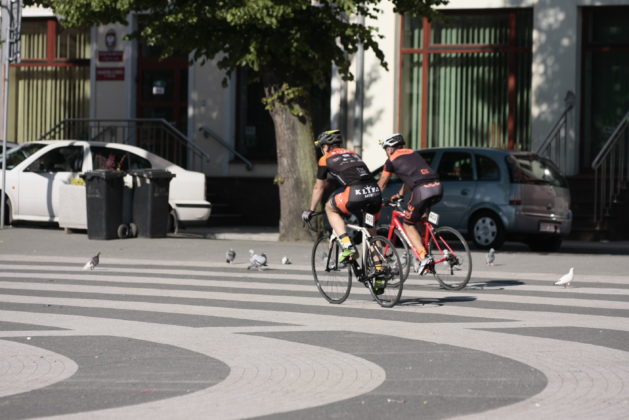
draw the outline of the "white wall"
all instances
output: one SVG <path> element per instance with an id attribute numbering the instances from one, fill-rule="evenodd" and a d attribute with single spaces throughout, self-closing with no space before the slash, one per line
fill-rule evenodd
<path id="1" fill-rule="evenodd" d="M 451 0 L 448 4 L 439 8 L 444 10 L 502 8 L 533 8 L 534 29 L 531 104 L 532 130 L 532 150 L 542 141 L 565 109 L 565 98 L 568 91 L 576 93 L 576 108 L 569 121 L 570 127 L 568 133 L 572 163 L 567 169 L 567 173 L 575 173 L 578 165 L 578 131 L 581 112 L 588 112 L 580 109 L 581 84 L 580 80 L 581 42 L 579 35 L 581 26 L 579 8 L 584 6 L 629 5 L 629 0 Z M 390 65 L 390 72 L 378 68 L 373 54 L 367 54 L 365 70 L 366 79 L 371 81 L 367 86 L 364 114 L 365 122 L 363 150 L 363 157 L 372 169 L 383 162 L 382 152 L 375 142 L 377 138 L 397 130 L 398 97 L 397 76 L 399 45 L 399 17 L 394 15 L 387 1 L 383 1 L 384 14 L 376 23 L 385 38 L 379 42 Z M 350 107 L 347 126 L 351 128 L 353 115 Z M 354 89 L 350 83 L 349 99 Z M 339 96 L 335 95 L 331 100 L 338 101 Z M 348 138 L 353 135 L 349 129 Z"/>

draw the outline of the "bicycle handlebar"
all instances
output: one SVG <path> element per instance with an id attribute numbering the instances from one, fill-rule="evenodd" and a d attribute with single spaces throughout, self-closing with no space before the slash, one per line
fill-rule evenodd
<path id="1" fill-rule="evenodd" d="M 319 211 L 311 214 L 311 218 L 307 222 L 303 222 L 303 226 L 307 226 L 309 230 L 313 232 L 317 232 L 317 230 L 313 228 L 312 224 L 311 223 L 312 218 L 316 216 L 320 216 L 320 215 L 324 214 L 324 211 Z"/>

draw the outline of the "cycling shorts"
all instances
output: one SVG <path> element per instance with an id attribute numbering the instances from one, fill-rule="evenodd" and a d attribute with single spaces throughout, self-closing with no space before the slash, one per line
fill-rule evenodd
<path id="1" fill-rule="evenodd" d="M 358 184 L 346 187 L 344 190 L 334 194 L 330 197 L 329 201 L 333 209 L 340 213 L 347 215 L 354 214 L 362 221 L 362 211 L 376 215 L 380 212 L 382 200 L 381 191 L 376 183 L 370 182 L 371 183 Z"/>
<path id="2" fill-rule="evenodd" d="M 416 224 L 421 218 L 424 212 L 430 207 L 440 201 L 443 195 L 443 189 L 441 183 L 438 181 L 432 181 L 427 183 L 421 184 L 416 186 L 412 189 L 410 198 L 407 204 L 404 219 L 404 224 Z"/>

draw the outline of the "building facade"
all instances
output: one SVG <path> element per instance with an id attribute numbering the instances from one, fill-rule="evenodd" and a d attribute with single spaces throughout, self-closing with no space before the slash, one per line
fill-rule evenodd
<path id="1" fill-rule="evenodd" d="M 568 159 L 560 164 L 566 174 L 584 173 L 629 106 L 629 0 L 453 0 L 441 8 L 442 17 L 431 22 L 420 18 L 396 15 L 388 2 L 383 2 L 383 15 L 375 22 L 365 22 L 378 27 L 389 70 L 385 70 L 371 52 L 357 55 L 353 69 L 357 80 L 345 83 L 334 73 L 325 101 L 330 106 L 317 114 L 327 116 L 320 128 L 342 128 L 350 146 L 360 151 L 371 169 L 383 164 L 385 156 L 376 143 L 378 138 L 400 131 L 413 148 L 444 146 L 479 146 L 535 151 L 566 111 L 564 134 Z M 159 51 L 124 37 L 142 23 L 140 15 L 129 16 L 130 26 L 112 24 L 96 28 L 68 29 L 48 9 L 28 8 L 23 11 L 22 62 L 11 66 L 9 96 L 8 141 L 34 141 L 64 118 L 87 118 L 101 120 L 165 119 L 208 155 L 211 163 L 202 169 L 211 177 L 275 177 L 274 136 L 272 122 L 260 103 L 261 87 L 248 84 L 245 71 L 232 76 L 228 88 L 222 86 L 224 74 L 211 63 L 189 65 L 186 54 L 159 61 Z M 254 164 L 249 168 L 238 155 Z"/>

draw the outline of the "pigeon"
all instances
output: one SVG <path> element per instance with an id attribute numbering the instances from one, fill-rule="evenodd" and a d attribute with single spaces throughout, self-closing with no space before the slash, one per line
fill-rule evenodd
<path id="1" fill-rule="evenodd" d="M 233 249 L 229 249 L 226 253 L 226 262 L 230 264 L 235 260 L 236 253 Z"/>
<path id="2" fill-rule="evenodd" d="M 574 271 L 573 267 L 571 267 L 568 273 L 562 276 L 558 281 L 553 284 L 558 285 L 563 285 L 564 287 L 565 288 L 569 286 L 573 280 L 574 278 Z"/>
<path id="3" fill-rule="evenodd" d="M 99 252 L 94 256 L 83 266 L 83 270 L 88 270 L 86 269 L 93 270 L 99 263 L 99 258 L 100 252 Z"/>
<path id="4" fill-rule="evenodd" d="M 261 253 L 260 255 L 255 254 L 253 250 L 250 250 L 249 252 L 251 256 L 249 262 L 250 260 L 250 264 L 247 268 L 248 270 L 252 268 L 255 268 L 262 272 L 262 266 L 267 266 L 267 257 L 265 253 Z"/>
<path id="5" fill-rule="evenodd" d="M 283 256 L 281 260 L 281 263 L 284 264 L 290 264 L 292 263 L 288 257 L 287 256 Z"/>
<path id="6" fill-rule="evenodd" d="M 486 264 L 489 265 L 494 265 L 495 256 L 495 252 L 494 248 L 490 248 L 490 249 L 486 256 Z"/>

